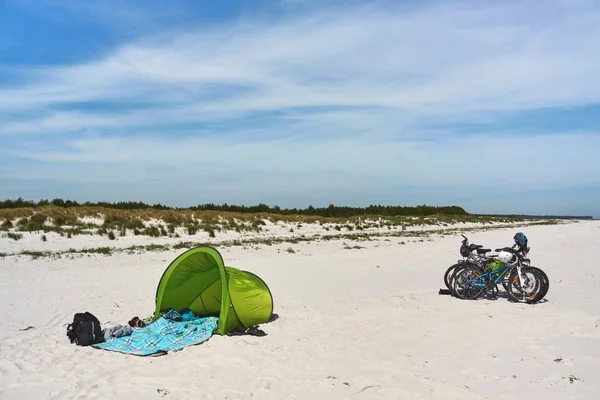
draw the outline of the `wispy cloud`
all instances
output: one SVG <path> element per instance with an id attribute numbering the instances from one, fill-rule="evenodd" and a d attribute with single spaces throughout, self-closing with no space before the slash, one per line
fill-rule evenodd
<path id="1" fill-rule="evenodd" d="M 299 13 L 239 17 L 181 30 L 171 26 L 124 43 L 99 59 L 80 64 L 34 69 L 23 75 L 18 87 L 13 84 L 0 91 L 0 143 L 9 143 L 12 138 L 37 138 L 34 146 L 9 145 L 2 151 L 13 156 L 66 166 L 102 163 L 170 167 L 189 176 L 200 173 L 188 166 L 202 165 L 209 176 L 217 168 L 243 174 L 256 171 L 284 182 L 283 174 L 302 174 L 314 180 L 331 181 L 339 171 L 349 171 L 369 182 L 391 179 L 401 184 L 454 185 L 465 187 L 488 177 L 496 182 L 507 174 L 515 185 L 565 185 L 572 179 L 587 185 L 597 178 L 600 167 L 593 156 L 586 162 L 580 155 L 600 151 L 597 133 L 569 131 L 549 139 L 543 132 L 522 131 L 518 142 L 508 142 L 497 130 L 505 116 L 531 110 L 577 107 L 600 103 L 600 24 L 600 7 L 594 1 L 550 1 L 543 8 L 533 2 L 459 2 L 383 2 L 332 7 L 305 5 Z M 461 137 L 460 123 L 484 121 L 481 134 Z M 128 18 L 136 12 L 111 13 L 111 8 L 103 8 L 98 18 Z M 8 167 L 4 176 L 42 178 L 48 174 L 29 171 L 23 175 Z M 523 160 L 531 161 L 527 174 L 519 173 Z M 72 173 L 68 179 L 85 179 L 85 173 Z M 573 155 L 568 164 L 563 154 Z M 140 180 L 142 170 L 131 178 Z"/>

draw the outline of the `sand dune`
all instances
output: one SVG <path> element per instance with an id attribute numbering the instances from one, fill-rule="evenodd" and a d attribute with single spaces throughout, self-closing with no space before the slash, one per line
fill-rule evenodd
<path id="1" fill-rule="evenodd" d="M 534 305 L 514 304 L 505 299 L 466 301 L 438 295 L 444 269 L 459 258 L 460 235 L 434 236 L 422 242 L 393 237 L 374 237 L 369 241 L 351 243 L 348 239 L 219 248 L 227 264 L 256 272 L 267 282 L 273 294 L 278 319 L 262 326 L 268 336 L 212 337 L 208 342 L 166 356 L 143 358 L 70 345 L 64 333 L 75 312 L 90 311 L 104 323 L 126 323 L 131 317 L 151 315 L 157 282 L 167 265 L 183 249 L 139 254 L 83 255 L 71 258 L 0 257 L 0 399 L 128 398 L 203 399 L 510 399 L 518 398 L 573 399 L 600 399 L 600 309 L 597 256 L 600 252 L 600 222 L 590 221 L 567 224 L 470 232 L 470 240 L 493 248 L 512 244 L 512 236 L 520 229 L 530 238 L 532 263 L 546 271 L 552 283 L 545 302 Z M 61 250 L 59 238 L 37 245 Z M 19 244 L 0 239 L 5 250 Z"/>

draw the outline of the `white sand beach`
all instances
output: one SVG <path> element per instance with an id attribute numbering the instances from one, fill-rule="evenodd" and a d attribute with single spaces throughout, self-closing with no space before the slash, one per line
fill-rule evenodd
<path id="1" fill-rule="evenodd" d="M 467 301 L 438 294 L 445 269 L 459 259 L 460 233 L 446 235 L 432 234 L 429 238 L 372 236 L 367 242 L 347 239 L 221 247 L 215 242 L 227 264 L 261 275 L 272 291 L 277 319 L 261 326 L 268 336 L 213 336 L 207 342 L 159 357 L 139 357 L 69 344 L 65 328 L 76 312 L 90 311 L 104 323 L 125 324 L 134 316 L 147 317 L 153 312 L 156 286 L 167 265 L 184 250 L 117 252 L 111 255 L 79 254 L 36 258 L 8 255 L 0 259 L 0 398 L 5 399 L 311 399 L 599 399 L 600 395 L 600 312 L 598 257 L 600 253 L 600 221 L 582 221 L 548 225 L 502 228 L 466 232 L 471 242 L 493 248 L 511 246 L 514 233 L 524 231 L 530 240 L 532 264 L 545 270 L 550 279 L 550 289 L 544 301 L 534 305 L 512 303 L 506 299 Z M 103 237 L 81 236 L 70 240 L 51 233 L 44 243 L 34 234 L 17 241 L 0 237 L 0 251 L 11 255 L 25 249 L 51 251 L 108 245 L 124 247 L 152 242 L 148 237 L 121 238 L 108 244 Z M 290 227 L 282 226 L 280 236 Z"/>

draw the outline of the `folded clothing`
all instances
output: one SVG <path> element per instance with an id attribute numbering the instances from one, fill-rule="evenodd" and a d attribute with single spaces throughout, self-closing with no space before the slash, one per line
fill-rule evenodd
<path id="1" fill-rule="evenodd" d="M 106 340 L 112 338 L 118 338 L 124 336 L 130 336 L 132 331 L 130 326 L 126 325 L 114 325 L 116 326 L 109 327 L 103 330 L 103 335 Z"/>
<path id="2" fill-rule="evenodd" d="M 163 317 L 174 321 L 190 321 L 194 320 L 198 318 L 191 310 L 186 308 L 187 309 L 182 310 L 181 313 L 178 312 L 171 308 L 168 312 L 164 313 L 163 312 Z"/>

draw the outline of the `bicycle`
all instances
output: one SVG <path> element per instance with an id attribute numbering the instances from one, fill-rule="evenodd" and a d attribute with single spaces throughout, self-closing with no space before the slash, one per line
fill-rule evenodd
<path id="1" fill-rule="evenodd" d="M 468 238 L 462 234 L 460 235 L 464 238 L 460 248 L 460 253 L 464 258 L 448 268 L 444 274 L 444 283 L 452 295 L 453 288 L 452 279 L 455 274 L 461 269 L 468 266 L 476 266 L 483 269 L 494 257 L 485 255 L 492 250 L 490 249 L 484 249 L 482 245 L 472 244 L 468 244 Z M 473 253 L 476 251 L 477 254 Z"/>
<path id="2" fill-rule="evenodd" d="M 535 270 L 540 274 L 543 279 L 544 284 L 543 287 L 543 291 L 540 300 L 545 297 L 549 289 L 549 280 L 547 274 L 541 269 L 537 267 L 532 266 L 530 258 L 527 257 L 530 250 L 527 237 L 521 232 L 518 232 L 513 238 L 515 243 L 512 247 L 519 255 L 521 258 L 521 263 L 522 265 Z M 505 282 L 502 282 L 504 286 L 508 293 L 508 289 Z"/>
<path id="3" fill-rule="evenodd" d="M 510 253 L 509 259 L 500 268 L 490 269 L 484 272 L 478 267 L 469 266 L 455 273 L 453 281 L 453 291 L 457 298 L 473 300 L 479 298 L 487 290 L 492 292 L 492 298 L 497 298 L 498 290 L 497 285 L 508 275 L 506 288 L 510 299 L 517 302 L 523 302 L 531 304 L 536 303 L 544 297 L 548 290 L 547 278 L 539 268 L 523 265 L 524 256 L 522 251 L 506 247 L 496 250 L 501 258 L 507 257 L 505 253 Z"/>

